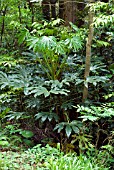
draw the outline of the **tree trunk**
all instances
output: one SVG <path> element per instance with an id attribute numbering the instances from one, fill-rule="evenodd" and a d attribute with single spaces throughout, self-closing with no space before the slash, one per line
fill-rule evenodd
<path id="1" fill-rule="evenodd" d="M 2 41 L 4 32 L 5 28 L 4 30 L 5 26 L 5 17 L 7 9 L 7 5 L 3 10 L 2 12 L 3 14 L 3 18 L 1 28 L 1 44 L 2 46 Z"/>
<path id="2" fill-rule="evenodd" d="M 59 0 L 59 18 L 63 19 L 65 21 L 65 25 L 69 25 L 69 22 L 73 22 L 72 23 L 77 25 L 79 27 L 83 25 L 84 23 L 83 18 L 84 18 L 83 16 L 84 14 L 80 16 L 80 13 L 83 13 L 85 6 L 84 2 L 80 0 L 68 0 L 70 1 L 66 0 Z"/>
<path id="3" fill-rule="evenodd" d="M 32 15 L 31 22 L 34 23 L 34 8 L 33 3 L 29 0 L 28 1 L 29 8 L 30 10 Z"/>
<path id="4" fill-rule="evenodd" d="M 51 6 L 51 18 L 57 19 L 56 18 L 56 6 L 55 5 L 57 0 L 50 0 Z"/>
<path id="5" fill-rule="evenodd" d="M 49 0 L 43 0 L 42 3 L 42 10 L 44 19 L 49 20 L 50 20 L 50 4 Z"/>
<path id="6" fill-rule="evenodd" d="M 84 86 L 83 95 L 82 102 L 85 102 L 86 98 L 87 100 L 88 94 L 88 83 L 86 83 L 87 77 L 89 76 L 90 72 L 91 57 L 91 50 L 93 35 L 94 30 L 93 25 L 93 11 L 91 11 L 90 7 L 89 10 L 89 15 L 88 13 L 89 21 L 89 29 L 88 38 L 86 44 L 86 57 L 85 66 L 84 81 L 85 81 Z M 90 0 L 90 3 L 94 2 L 92 1 L 94 0 Z"/>
<path id="7" fill-rule="evenodd" d="M 67 1 L 68 0 L 64 0 L 65 6 L 65 11 L 64 15 L 65 25 L 69 25 L 69 22 L 75 23 L 76 21 L 76 13 L 77 5 L 75 1 L 71 0 Z"/>
<path id="8" fill-rule="evenodd" d="M 65 7 L 64 0 L 59 0 L 59 18 L 63 19 L 64 21 L 64 13 Z"/>
<path id="9" fill-rule="evenodd" d="M 19 13 L 19 17 L 20 25 L 22 23 L 22 19 L 21 10 L 20 4 L 18 7 Z"/>

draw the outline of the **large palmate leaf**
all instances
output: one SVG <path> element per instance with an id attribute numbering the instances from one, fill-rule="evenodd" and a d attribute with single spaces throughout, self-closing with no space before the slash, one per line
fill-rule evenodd
<path id="1" fill-rule="evenodd" d="M 57 122 L 59 119 L 58 115 L 56 113 L 49 111 L 51 112 L 39 112 L 39 113 L 35 115 L 36 119 L 37 121 L 37 119 L 41 119 L 42 123 L 43 122 L 48 119 L 49 121 L 53 121 L 51 120 L 53 119 Z"/>
<path id="2" fill-rule="evenodd" d="M 3 72 L 0 72 L 0 88 L 2 89 L 6 87 L 6 86 L 9 87 L 13 87 L 15 89 L 23 88 L 24 87 L 28 87 L 32 79 L 31 72 L 32 74 L 32 70 L 28 69 L 23 66 L 18 66 L 18 64 L 14 70 L 11 70 L 13 71 L 9 74 L 7 74 Z"/>
<path id="3" fill-rule="evenodd" d="M 27 42 L 29 47 L 29 49 L 33 49 L 35 53 L 36 52 L 40 51 L 44 52 L 48 49 L 49 50 L 53 50 L 56 46 L 56 38 L 53 36 L 48 36 L 36 37 L 30 36 L 32 37 L 28 38 Z"/>
<path id="4" fill-rule="evenodd" d="M 66 50 L 64 41 L 62 40 L 58 42 L 57 43 L 55 47 L 54 45 L 54 49 L 55 53 L 59 54 L 58 55 L 62 54 L 60 55 L 66 54 Z"/>
<path id="5" fill-rule="evenodd" d="M 34 94 L 34 98 L 35 97 L 42 95 L 42 94 L 46 97 L 47 97 L 51 94 L 50 93 L 45 87 L 41 86 L 36 86 L 38 87 L 28 87 L 24 89 L 25 96 L 26 95 Z"/>
<path id="6" fill-rule="evenodd" d="M 45 48 L 51 49 L 56 46 L 56 38 L 53 36 L 43 36 L 40 38 L 40 42 L 42 50 L 47 49 Z"/>
<path id="7" fill-rule="evenodd" d="M 92 77 L 87 77 L 86 81 L 84 82 L 86 86 L 87 83 L 92 83 L 95 87 L 97 84 L 97 83 L 101 82 L 105 83 L 108 79 L 108 77 L 104 76 L 90 76 Z"/>
<path id="8" fill-rule="evenodd" d="M 0 87 L 1 89 L 5 88 L 5 87 L 10 85 L 10 81 L 7 75 L 8 74 L 2 73 L 4 72 L 0 71 Z"/>
<path id="9" fill-rule="evenodd" d="M 71 49 L 75 52 L 82 48 L 82 41 L 80 37 L 78 36 L 74 36 L 70 38 L 67 38 L 65 41 L 65 45 L 67 45 L 69 49 Z"/>
<path id="10" fill-rule="evenodd" d="M 64 129 L 68 138 L 69 138 L 72 133 L 74 133 L 79 134 L 80 130 L 81 129 L 83 125 L 81 121 L 75 121 L 75 120 L 71 122 L 63 122 L 56 124 L 55 128 L 54 129 L 54 130 L 58 130 L 58 133 L 62 132 L 60 131 Z"/>

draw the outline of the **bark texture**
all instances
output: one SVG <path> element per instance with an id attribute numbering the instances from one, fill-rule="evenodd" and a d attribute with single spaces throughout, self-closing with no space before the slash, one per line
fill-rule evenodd
<path id="1" fill-rule="evenodd" d="M 89 7 L 89 12 L 88 16 L 89 20 L 89 29 L 88 36 L 86 44 L 86 57 L 85 66 L 84 81 L 85 81 L 84 86 L 83 95 L 82 102 L 85 102 L 86 98 L 87 100 L 88 94 L 88 83 L 86 83 L 87 77 L 89 76 L 90 72 L 91 58 L 91 50 L 93 35 L 94 31 L 93 24 L 93 15 L 94 15 L 90 8 Z M 94 2 L 92 1 L 94 0 L 90 0 L 90 3 Z"/>
<path id="2" fill-rule="evenodd" d="M 76 2 L 72 0 L 66 1 L 68 0 L 65 0 L 65 16 L 64 20 L 65 20 L 67 26 L 69 23 L 70 22 L 75 23 L 76 21 L 76 8 L 77 10 L 76 6 Z"/>

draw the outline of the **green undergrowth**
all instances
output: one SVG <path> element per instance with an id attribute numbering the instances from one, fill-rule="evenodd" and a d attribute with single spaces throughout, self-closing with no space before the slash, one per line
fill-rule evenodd
<path id="1" fill-rule="evenodd" d="M 95 154 L 92 158 L 92 156 L 83 155 L 77 156 L 75 153 L 71 153 L 65 154 L 64 153 L 60 151 L 60 145 L 58 144 L 57 148 L 54 148 L 48 145 L 44 146 L 46 147 L 41 147 L 41 145 L 40 144 L 30 149 L 29 149 L 26 151 L 21 152 L 5 151 L 0 152 L 0 170 L 107 170 L 111 168 L 106 166 L 106 160 L 103 158 L 103 154 L 98 153 L 96 157 Z"/>

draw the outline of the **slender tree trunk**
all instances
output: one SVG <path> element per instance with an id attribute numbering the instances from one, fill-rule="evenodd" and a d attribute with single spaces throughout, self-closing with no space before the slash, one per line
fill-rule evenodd
<path id="1" fill-rule="evenodd" d="M 43 0 L 42 3 L 42 8 L 43 16 L 46 20 L 50 20 L 50 4 L 49 0 Z"/>
<path id="2" fill-rule="evenodd" d="M 56 19 L 56 11 L 55 4 L 51 4 L 51 12 L 52 16 L 51 17 L 55 19 Z"/>
<path id="3" fill-rule="evenodd" d="M 55 5 L 57 1 L 58 0 L 50 0 L 51 6 L 51 17 L 55 19 L 56 19 L 56 5 Z"/>
<path id="4" fill-rule="evenodd" d="M 86 44 L 86 57 L 85 66 L 84 81 L 85 81 L 84 86 L 83 95 L 82 102 L 85 102 L 86 98 L 87 100 L 88 94 L 88 83 L 86 83 L 87 77 L 89 76 L 90 72 L 91 57 L 91 50 L 93 35 L 94 31 L 93 24 L 93 11 L 91 11 L 90 7 L 89 10 L 89 15 L 88 13 L 89 21 L 89 29 L 88 38 Z M 94 2 L 94 0 L 90 0 L 90 3 Z"/>
<path id="5" fill-rule="evenodd" d="M 72 17 L 74 14 L 72 12 L 72 0 L 66 1 L 68 0 L 65 0 L 65 16 L 64 14 L 65 20 L 64 18 L 65 22 L 65 25 L 69 25 L 69 22 L 72 22 Z"/>
<path id="6" fill-rule="evenodd" d="M 29 8 L 30 10 L 32 15 L 31 20 L 32 23 L 34 23 L 34 8 L 33 3 L 29 0 L 28 1 Z"/>
<path id="7" fill-rule="evenodd" d="M 31 8 L 32 18 L 31 21 L 33 25 L 34 22 L 34 7 L 32 3 Z"/>
<path id="8" fill-rule="evenodd" d="M 1 29 L 1 43 L 2 45 L 3 33 L 4 35 L 5 22 L 5 18 L 7 7 L 7 5 L 2 12 L 3 13 L 3 17 Z"/>
<path id="9" fill-rule="evenodd" d="M 18 7 L 19 13 L 19 17 L 20 25 L 22 23 L 22 19 L 21 10 L 20 4 Z"/>
<path id="10" fill-rule="evenodd" d="M 64 21 L 64 11 L 65 9 L 64 0 L 59 0 L 59 18 L 63 19 Z"/>

